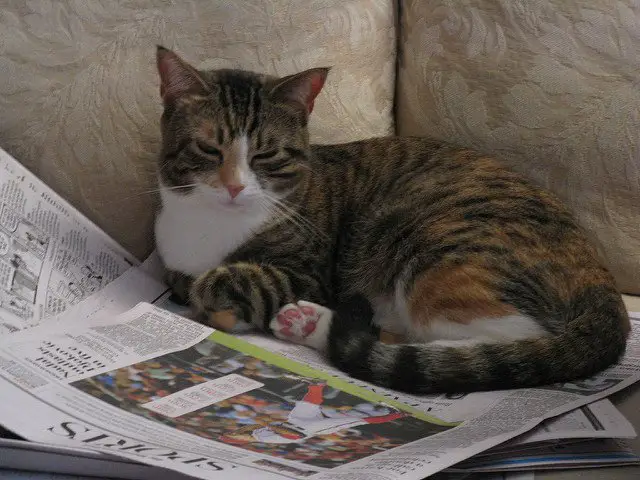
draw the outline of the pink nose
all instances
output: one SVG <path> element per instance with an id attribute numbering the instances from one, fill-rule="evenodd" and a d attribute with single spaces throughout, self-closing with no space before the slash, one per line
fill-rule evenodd
<path id="1" fill-rule="evenodd" d="M 227 185 L 227 189 L 232 199 L 236 198 L 245 187 L 244 185 Z"/>

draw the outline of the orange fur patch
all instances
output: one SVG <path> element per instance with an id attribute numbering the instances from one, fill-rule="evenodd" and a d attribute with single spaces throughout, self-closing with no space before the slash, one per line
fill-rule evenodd
<path id="1" fill-rule="evenodd" d="M 228 310 L 224 311 L 216 312 L 210 314 L 209 318 L 207 323 L 212 327 L 224 331 L 230 331 L 234 327 L 237 322 L 235 315 L 232 310 Z"/>
<path id="2" fill-rule="evenodd" d="M 449 321 L 466 324 L 471 323 L 474 319 L 481 318 L 507 316 L 517 312 L 513 307 L 500 301 L 496 292 L 491 285 L 492 276 L 490 272 L 478 265 L 468 264 L 449 268 L 444 267 L 432 272 L 427 272 L 415 282 L 408 299 L 409 312 L 413 321 L 425 324 L 435 318 L 445 318 Z"/>

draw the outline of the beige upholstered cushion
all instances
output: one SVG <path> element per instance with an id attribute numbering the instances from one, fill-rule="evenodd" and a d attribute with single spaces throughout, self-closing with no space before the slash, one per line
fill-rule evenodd
<path id="1" fill-rule="evenodd" d="M 513 162 L 519 170 L 556 192 L 573 207 L 583 224 L 601 244 L 604 254 L 622 289 L 631 293 L 640 293 L 640 3 L 632 0 L 408 0 L 402 2 L 401 66 L 399 71 L 397 125 L 399 133 L 434 136 L 493 152 Z"/>
<path id="2" fill-rule="evenodd" d="M 154 163 L 157 150 L 160 107 L 155 61 L 156 42 L 172 48 L 199 68 L 236 67 L 283 75 L 310 67 L 333 65 L 325 90 L 316 103 L 312 123 L 312 136 L 315 141 L 334 142 L 392 133 L 395 57 L 394 0 L 315 0 L 307 2 L 284 0 L 184 0 L 176 3 L 157 0 L 106 2 L 102 0 L 64 1 L 0 0 L 0 144 L 135 254 L 141 256 L 151 249 L 152 195 L 142 193 L 155 187 Z"/>
<path id="3" fill-rule="evenodd" d="M 623 298 L 626 306 L 629 311 L 636 312 L 640 312 L 640 298 L 639 296 L 635 296 L 623 295 Z"/>

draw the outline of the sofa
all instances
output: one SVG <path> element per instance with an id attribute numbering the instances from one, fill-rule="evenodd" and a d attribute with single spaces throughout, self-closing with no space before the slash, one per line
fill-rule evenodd
<path id="1" fill-rule="evenodd" d="M 333 66 L 328 81 L 316 104 L 311 122 L 312 141 L 333 143 L 388 134 L 429 136 L 462 144 L 500 157 L 534 181 L 554 191 L 576 212 L 616 279 L 631 310 L 640 310 L 640 267 L 640 4 L 633 0 L 353 0 L 249 0 L 238 2 L 218 0 L 145 0 L 112 2 L 105 0 L 0 0 L 0 144 L 141 260 L 153 249 L 152 221 L 156 204 L 154 168 L 159 146 L 160 100 L 154 58 L 156 43 L 174 49 L 198 68 L 234 67 L 283 75 L 315 66 Z M 631 478 L 640 475 L 640 469 L 624 468 L 585 472 L 536 474 L 541 478 Z M 640 429 L 640 390 L 632 388 L 615 397 L 622 410 Z"/>

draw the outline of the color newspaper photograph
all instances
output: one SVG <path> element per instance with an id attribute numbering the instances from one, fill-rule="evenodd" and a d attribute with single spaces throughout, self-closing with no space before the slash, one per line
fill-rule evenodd
<path id="1" fill-rule="evenodd" d="M 72 383 L 73 387 L 114 406 L 132 413 L 194 435 L 274 457 L 303 463 L 313 467 L 334 468 L 453 428 L 431 423 L 385 404 L 372 402 L 330 386 L 320 380 L 296 374 L 255 357 L 205 339 L 191 348 L 135 364 Z M 169 396 L 198 385 L 232 376 L 262 386 L 173 417 L 153 411 L 149 406 Z"/>

